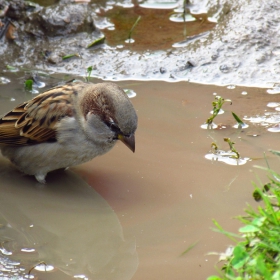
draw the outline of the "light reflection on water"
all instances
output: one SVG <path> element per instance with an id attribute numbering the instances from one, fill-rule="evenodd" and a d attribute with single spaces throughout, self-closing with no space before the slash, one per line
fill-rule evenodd
<path id="1" fill-rule="evenodd" d="M 3 226 L 0 230 L 0 239 L 2 246 L 2 254 L 8 257 L 1 260 L 5 265 L 0 269 L 4 275 L 15 275 L 15 273 L 26 276 L 29 270 L 38 264 L 38 260 L 43 260 L 46 266 L 35 267 L 32 273 L 37 270 L 42 272 L 54 270 L 58 270 L 69 276 L 85 275 L 82 279 L 131 279 L 138 265 L 138 260 L 134 242 L 125 240 L 117 217 L 105 200 L 77 176 L 70 171 L 62 172 L 63 176 L 58 172 L 50 175 L 46 187 L 36 183 L 32 177 L 24 176 L 18 172 L 6 161 L 2 159 L 0 169 L 1 183 L 0 212 L 2 216 L 1 222 Z M 21 273 L 18 267 L 25 268 Z M 6 269 L 10 265 L 11 269 Z"/>

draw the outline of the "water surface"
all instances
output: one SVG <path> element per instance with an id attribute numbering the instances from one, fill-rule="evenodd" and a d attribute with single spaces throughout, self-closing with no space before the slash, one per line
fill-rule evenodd
<path id="1" fill-rule="evenodd" d="M 120 142 L 111 152 L 90 162 L 66 171 L 57 171 L 47 176 L 47 184 L 43 186 L 37 183 L 34 178 L 22 175 L 7 160 L 0 158 L 0 186 L 1 190 L 0 205 L 0 234 L 1 246 L 7 251 L 2 251 L 3 263 L 18 262 L 17 266 L 22 268 L 21 275 L 26 274 L 33 266 L 42 261 L 55 267 L 52 272 L 30 272 L 41 279 L 70 279 L 74 276 L 87 279 L 131 279 L 135 280 L 150 279 L 203 279 L 216 272 L 214 267 L 219 257 L 206 255 L 212 251 L 223 252 L 231 242 L 227 238 L 211 230 L 213 217 L 227 230 L 236 232 L 240 224 L 232 217 L 242 214 L 247 202 L 255 206 L 259 205 L 253 201 L 251 181 L 257 181 L 257 176 L 266 183 L 266 173 L 254 168 L 254 165 L 265 165 L 263 153 L 269 149 L 278 149 L 279 134 L 267 131 L 271 124 L 247 122 L 250 128 L 240 130 L 233 128 L 235 121 L 231 115 L 232 110 L 241 117 L 277 115 L 275 108 L 266 106 L 271 102 L 279 102 L 279 95 L 269 95 L 265 89 L 216 87 L 183 82 L 177 83 L 124 81 L 118 84 L 123 87 L 134 90 L 137 94 L 132 100 L 139 118 L 139 125 L 136 135 L 136 150 L 135 155 Z M 223 141 L 223 137 L 230 137 L 242 157 L 248 157 L 252 160 L 241 166 L 233 166 L 205 159 L 205 155 L 211 150 L 211 143 L 216 142 L 220 149 L 228 150 L 228 145 Z M 22 84 L 13 76 L 13 82 L 0 88 L 0 110 L 2 114 L 24 100 L 32 98 L 31 94 L 24 92 Z M 220 129 L 214 130 L 205 130 L 200 127 L 210 115 L 214 98 L 213 92 L 231 100 L 233 104 L 225 104 L 223 108 L 225 113 L 218 116 L 215 121 Z M 272 168 L 278 171 L 279 161 L 277 157 L 268 153 L 267 158 Z M 180 256 L 189 246 L 197 243 L 186 255 Z M 34 252 L 23 252 L 22 249 L 34 249 Z"/>

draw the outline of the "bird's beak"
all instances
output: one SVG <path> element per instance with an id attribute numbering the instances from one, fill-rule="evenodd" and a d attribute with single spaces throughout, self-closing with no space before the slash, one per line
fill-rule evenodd
<path id="1" fill-rule="evenodd" d="M 118 135 L 118 139 L 122 141 L 132 152 L 135 152 L 135 138 L 134 134 L 132 134 L 128 137 L 120 134 Z"/>

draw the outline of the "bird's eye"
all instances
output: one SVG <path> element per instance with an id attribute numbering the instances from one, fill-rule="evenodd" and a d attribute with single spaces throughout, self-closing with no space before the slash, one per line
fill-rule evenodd
<path id="1" fill-rule="evenodd" d="M 112 130 L 110 131 L 116 132 L 114 133 L 119 134 L 121 131 L 119 127 L 112 121 L 108 122 L 105 122 L 107 126 Z"/>

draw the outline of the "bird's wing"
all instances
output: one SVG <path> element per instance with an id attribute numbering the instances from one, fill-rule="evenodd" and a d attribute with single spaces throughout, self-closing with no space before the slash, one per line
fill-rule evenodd
<path id="1" fill-rule="evenodd" d="M 31 100 L 23 103 L 15 108 L 0 119 L 0 144 L 17 146 L 20 145 L 27 145 L 56 140 L 56 124 L 63 118 L 68 116 L 70 117 L 74 115 L 74 111 L 72 99 L 77 92 L 75 86 L 66 84 L 66 85 L 53 88 L 48 91 L 37 96 Z"/>

